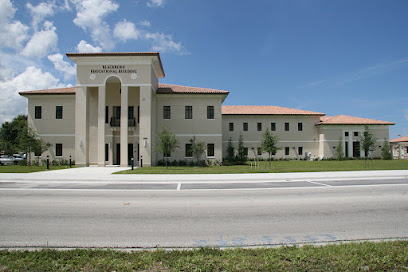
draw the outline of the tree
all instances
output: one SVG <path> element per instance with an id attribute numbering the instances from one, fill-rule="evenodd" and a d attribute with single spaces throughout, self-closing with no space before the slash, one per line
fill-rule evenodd
<path id="1" fill-rule="evenodd" d="M 24 150 L 28 156 L 28 162 L 29 166 L 31 162 L 31 153 L 34 152 L 34 156 L 38 156 L 38 164 L 39 162 L 39 158 L 51 145 L 50 143 L 46 142 L 42 139 L 39 136 L 31 127 L 27 127 L 26 131 L 20 131 L 20 132 L 18 136 L 18 141 L 20 150 Z"/>
<path id="2" fill-rule="evenodd" d="M 339 161 L 343 159 L 345 155 L 344 152 L 343 138 L 341 136 L 339 139 L 339 142 L 336 148 L 336 156 Z"/>
<path id="3" fill-rule="evenodd" d="M 5 152 L 5 154 L 11 155 L 20 151 L 19 146 L 19 135 L 27 131 L 27 115 L 18 115 L 10 122 L 4 122 L 1 127 L 0 130 L 1 149 Z"/>
<path id="4" fill-rule="evenodd" d="M 244 164 L 247 160 L 247 155 L 246 150 L 243 143 L 243 135 L 240 133 L 239 137 L 237 153 L 236 159 L 239 164 Z"/>
<path id="5" fill-rule="evenodd" d="M 382 158 L 385 160 L 391 160 L 392 158 L 391 150 L 390 147 L 390 143 L 386 140 L 388 139 L 384 138 L 384 142 L 382 147 L 381 150 Z"/>
<path id="6" fill-rule="evenodd" d="M 262 152 L 267 152 L 269 155 L 269 168 L 271 168 L 271 159 L 273 154 L 277 154 L 276 153 L 278 149 L 277 144 L 279 140 L 278 136 L 274 135 L 270 132 L 268 127 L 262 135 L 261 145 L 260 147 Z"/>
<path id="7" fill-rule="evenodd" d="M 200 142 L 196 140 L 195 136 L 191 139 L 190 140 L 191 146 L 191 150 L 194 158 L 196 159 L 197 165 L 199 165 L 199 161 L 205 151 L 205 144 L 204 142 Z"/>
<path id="8" fill-rule="evenodd" d="M 163 127 L 159 133 L 157 135 L 157 139 L 156 150 L 159 151 L 163 152 L 166 158 L 165 157 L 166 165 L 166 169 L 168 166 L 168 158 L 172 152 L 179 148 L 179 142 L 175 135 L 175 134 Z"/>
<path id="9" fill-rule="evenodd" d="M 370 129 L 367 125 L 365 125 L 365 129 L 360 138 L 360 146 L 364 152 L 365 159 L 366 163 L 366 167 L 368 167 L 368 159 L 370 155 L 370 152 L 374 151 L 376 148 L 376 144 L 377 140 L 374 136 Z"/>
<path id="10" fill-rule="evenodd" d="M 231 163 L 232 162 L 234 161 L 235 157 L 235 149 L 233 145 L 232 138 L 233 137 L 230 137 L 228 142 L 226 151 L 227 153 L 226 160 Z"/>

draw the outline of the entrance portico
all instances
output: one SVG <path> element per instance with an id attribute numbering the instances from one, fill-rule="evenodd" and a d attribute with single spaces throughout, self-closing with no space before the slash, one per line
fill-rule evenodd
<path id="1" fill-rule="evenodd" d="M 77 94 L 75 100 L 75 159 L 78 166 L 118 164 L 122 166 L 128 166 L 131 156 L 137 161 L 143 156 L 143 165 L 151 167 L 154 157 L 152 135 L 154 135 L 156 106 L 155 95 L 158 84 L 158 78 L 165 77 L 159 54 L 153 53 L 70 53 L 66 55 L 77 64 Z"/>

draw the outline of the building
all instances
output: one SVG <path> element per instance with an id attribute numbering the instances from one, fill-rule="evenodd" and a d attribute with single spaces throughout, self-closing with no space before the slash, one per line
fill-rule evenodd
<path id="1" fill-rule="evenodd" d="M 390 142 L 392 154 L 393 158 L 398 159 L 408 159 L 408 136 L 403 136 L 405 137 L 401 137 L 391 140 Z"/>
<path id="2" fill-rule="evenodd" d="M 206 143 L 205 160 L 221 161 L 230 137 L 236 143 L 241 133 L 250 158 L 268 157 L 258 151 L 262 133 L 267 128 L 279 136 L 281 149 L 275 154 L 276 158 L 294 159 L 303 158 L 307 152 L 320 159 L 333 157 L 339 140 L 343 141 L 344 153 L 349 157 L 362 157 L 358 142 L 365 125 L 369 125 L 378 139 L 389 138 L 389 126 L 395 123 L 341 115 L 329 117 L 322 113 L 272 106 L 222 106 L 229 91 L 164 84 L 158 83 L 165 75 L 159 53 L 150 52 L 142 53 L 133 53 L 68 53 L 67 56 L 77 65 L 76 87 L 56 89 L 19 92 L 28 99 L 28 122 L 44 140 L 52 144 L 52 148 L 42 156 L 48 155 L 53 159 L 68 159 L 71 155 L 78 166 L 96 165 L 101 166 L 116 164 L 126 167 L 133 156 L 137 162 L 143 160 L 143 166 L 153 166 L 165 155 L 172 160 L 191 160 L 190 139 L 194 137 L 198 140 Z M 163 127 L 170 129 L 180 141 L 180 148 L 172 154 L 159 154 L 155 149 L 157 132 Z M 375 151 L 373 157 L 380 157 L 380 151 Z"/>

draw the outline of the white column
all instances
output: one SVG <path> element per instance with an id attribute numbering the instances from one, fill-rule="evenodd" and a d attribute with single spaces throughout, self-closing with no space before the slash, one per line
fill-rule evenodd
<path id="1" fill-rule="evenodd" d="M 89 162 L 88 157 L 88 112 L 87 108 L 88 104 L 88 94 L 86 85 L 81 87 L 76 87 L 75 104 L 75 158 L 76 166 L 79 167 L 87 166 Z"/>
<path id="2" fill-rule="evenodd" d="M 348 146 L 348 157 L 353 157 L 353 135 L 352 133 L 354 132 L 350 131 L 349 133 Z"/>
<path id="3" fill-rule="evenodd" d="M 105 166 L 105 105 L 106 101 L 105 96 L 106 96 L 105 91 L 105 86 L 102 86 L 98 87 L 98 140 L 97 145 L 98 149 L 97 150 L 98 154 L 97 159 L 98 157 L 98 166 L 103 167 Z"/>
<path id="4" fill-rule="evenodd" d="M 123 167 L 127 167 L 128 165 L 128 87 L 126 86 L 122 86 L 121 89 L 121 110 L 120 131 L 120 166 Z"/>
<path id="5" fill-rule="evenodd" d="M 403 159 L 402 152 L 402 144 L 399 144 L 398 148 L 399 146 L 399 159 Z"/>
<path id="6" fill-rule="evenodd" d="M 319 159 L 323 159 L 325 154 L 325 148 L 324 150 L 325 144 L 325 135 L 323 134 L 319 134 Z"/>
<path id="7" fill-rule="evenodd" d="M 150 86 L 140 86 L 140 116 L 139 137 L 140 155 L 143 160 L 143 167 L 148 167 L 152 165 L 152 90 Z"/>

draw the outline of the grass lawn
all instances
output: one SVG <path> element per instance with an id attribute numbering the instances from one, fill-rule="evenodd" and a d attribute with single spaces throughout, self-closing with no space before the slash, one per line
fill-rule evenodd
<path id="1" fill-rule="evenodd" d="M 0 173 L 28 173 L 33 172 L 46 171 L 46 166 L 30 166 L 9 165 L 5 166 L 0 166 Z M 69 167 L 70 166 L 50 166 L 50 170 L 54 170 L 65 169 Z"/>
<path id="2" fill-rule="evenodd" d="M 152 167 L 138 168 L 131 170 L 116 172 L 116 174 L 224 174 L 247 173 L 271 173 L 294 172 L 307 172 L 330 171 L 350 171 L 373 170 L 408 170 L 408 160 L 370 160 L 368 169 L 365 165 L 365 160 L 347 160 L 345 161 L 275 161 L 271 162 L 271 168 L 269 168 L 269 162 L 265 161 L 259 162 L 260 166 L 256 169 L 252 169 L 249 162 L 245 165 L 220 166 L 200 167 L 180 167 L 172 166 L 167 168 L 165 167 Z"/>
<path id="3" fill-rule="evenodd" d="M 128 252 L 109 250 L 79 250 L 60 251 L 47 249 L 39 251 L 11 251 L 4 250 L 0 251 L 0 271 L 408 271 L 408 241 L 393 241 L 376 243 L 370 242 L 320 246 L 286 247 L 247 249 L 229 249 L 223 250 L 212 248 L 202 248 L 194 250 L 179 250 L 167 251 L 161 250 Z"/>

